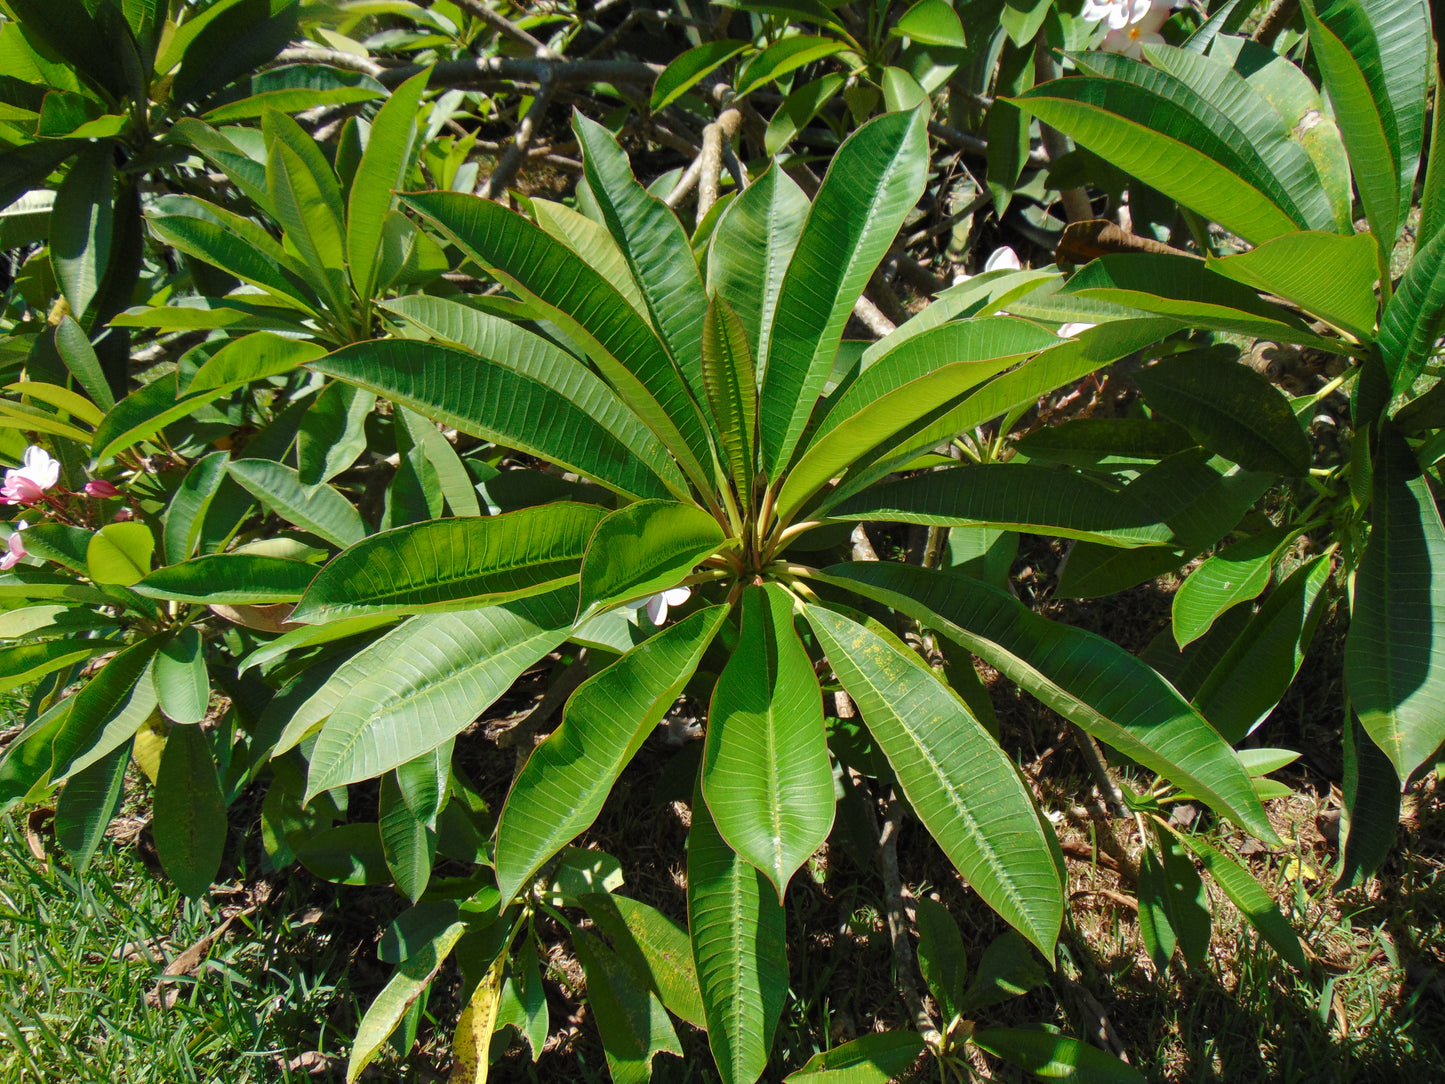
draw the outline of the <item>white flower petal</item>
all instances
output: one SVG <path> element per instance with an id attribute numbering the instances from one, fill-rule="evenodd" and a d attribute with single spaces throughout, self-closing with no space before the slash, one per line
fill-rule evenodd
<path id="1" fill-rule="evenodd" d="M 1056 333 L 1060 338 L 1072 338 L 1096 326 L 1094 323 L 1082 322 L 1070 322 L 1060 326 Z"/>
<path id="2" fill-rule="evenodd" d="M 660 593 L 650 597 L 645 603 L 645 612 L 649 620 L 655 625 L 661 626 L 667 619 L 668 604 L 665 598 L 665 593 Z"/>
<path id="3" fill-rule="evenodd" d="M 683 586 L 665 590 L 661 593 L 664 600 L 668 606 L 679 606 L 688 600 L 691 594 L 691 587 Z"/>
<path id="4" fill-rule="evenodd" d="M 1021 270 L 1021 263 L 1019 257 L 1011 247 L 1005 245 L 994 250 L 990 255 L 984 266 L 983 271 L 988 272 L 998 270 Z"/>

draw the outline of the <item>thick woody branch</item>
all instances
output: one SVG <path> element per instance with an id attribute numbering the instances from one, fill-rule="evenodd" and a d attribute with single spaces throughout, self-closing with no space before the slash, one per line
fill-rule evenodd
<path id="1" fill-rule="evenodd" d="M 699 189 L 697 220 L 699 224 L 718 199 L 724 147 L 735 136 L 741 121 L 741 112 L 731 108 L 723 111 L 717 119 L 704 128 L 702 150 L 699 157 L 700 167 L 698 181 Z"/>
<path id="2" fill-rule="evenodd" d="M 1072 188 L 1059 191 L 1068 222 L 1088 220 L 1094 217 L 1089 199 L 1083 188 Z M 1040 38 L 1035 47 L 1035 62 L 1038 82 L 1043 83 L 1059 78 L 1060 73 L 1058 65 L 1045 40 Z M 1048 162 L 1052 164 L 1070 151 L 1069 141 L 1061 132 L 1040 122 L 1041 138 Z"/>

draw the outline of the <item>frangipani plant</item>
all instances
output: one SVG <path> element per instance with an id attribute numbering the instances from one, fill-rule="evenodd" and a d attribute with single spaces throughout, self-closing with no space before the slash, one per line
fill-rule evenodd
<path id="1" fill-rule="evenodd" d="M 424 521 L 366 537 L 325 564 L 291 613 L 293 643 L 316 643 L 402 620 L 296 697 L 273 752 L 305 751 L 305 802 L 381 775 L 381 833 L 389 864 L 414 899 L 427 889 L 435 812 L 452 740 L 534 662 L 567 642 L 591 647 L 602 664 L 568 699 L 561 725 L 526 761 L 498 818 L 487 897 L 503 916 L 486 959 L 497 961 L 550 894 L 540 876 L 597 815 L 617 775 L 686 688 L 710 701 L 689 846 L 689 931 L 704 1021 L 725 1080 L 755 1080 L 764 1069 L 787 983 L 780 905 L 792 875 L 828 837 L 834 820 L 833 759 L 820 674 L 835 673 L 915 812 L 977 894 L 1050 958 L 1063 920 L 1064 882 L 1056 840 L 1014 764 L 966 701 L 889 626 L 916 620 L 983 658 L 1081 727 L 1267 840 L 1275 838 L 1238 756 L 1156 673 L 1104 639 L 1040 619 L 1003 590 L 959 575 L 893 563 L 810 564 L 818 538 L 865 519 L 1039 530 L 1131 548 L 1168 535 L 1142 504 L 1076 473 L 1029 465 L 967 466 L 893 479 L 938 443 L 1169 335 L 1179 322 L 1157 318 L 1109 320 L 1063 341 L 1052 327 L 1009 316 L 913 322 L 864 351 L 840 348 L 853 305 L 923 187 L 927 148 L 922 114 L 889 114 L 865 125 L 841 149 L 812 204 L 777 166 L 740 194 L 718 225 L 702 274 L 676 215 L 642 188 L 610 134 L 584 117 L 574 121 L 602 222 L 553 215 L 536 223 L 494 202 L 449 192 L 403 194 L 406 204 L 508 289 L 511 321 L 458 301 L 420 295 L 387 302 L 395 337 L 350 346 L 309 364 L 426 417 L 573 471 L 609 495 L 537 505 L 500 515 Z M 688 587 L 691 596 L 656 633 L 620 619 L 626 608 Z M 472 1020 L 494 1011 L 499 982 L 476 978 Z M 602 1024 L 613 1069 L 667 1045 L 632 1051 Z M 365 1051 L 397 1001 L 375 1007 Z"/>

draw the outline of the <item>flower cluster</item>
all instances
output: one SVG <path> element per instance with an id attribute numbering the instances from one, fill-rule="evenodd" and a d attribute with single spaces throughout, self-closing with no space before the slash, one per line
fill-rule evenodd
<path id="1" fill-rule="evenodd" d="M 1088 22 L 1106 22 L 1109 28 L 1100 46 L 1103 51 L 1118 53 L 1142 60 L 1144 44 L 1162 44 L 1164 40 L 1159 31 L 1170 16 L 1174 0 L 1085 0 L 1081 17 Z"/>
<path id="2" fill-rule="evenodd" d="M 41 447 L 32 444 L 24 450 L 20 467 L 6 470 L 0 483 L 0 494 L 5 504 L 31 506 L 45 504 L 59 518 L 66 522 L 74 522 L 66 510 L 68 491 L 59 488 L 57 496 L 48 492 L 57 489 L 62 465 Z M 22 519 L 9 536 L 0 559 L 0 571 L 9 571 L 27 554 L 21 534 L 30 524 Z M 92 499 L 108 499 L 122 496 L 121 491 L 112 483 L 103 479 L 94 479 L 83 485 L 81 493 Z M 135 512 L 130 508 L 123 508 L 114 516 L 116 520 L 133 518 Z"/>

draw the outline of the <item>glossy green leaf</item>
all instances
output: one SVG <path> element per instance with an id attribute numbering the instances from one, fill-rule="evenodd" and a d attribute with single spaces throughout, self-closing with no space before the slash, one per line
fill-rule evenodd
<path id="1" fill-rule="evenodd" d="M 350 275 L 358 297 L 370 300 L 377 284 L 377 256 L 381 243 L 384 222 L 392 204 L 394 190 L 400 188 L 405 181 L 415 149 L 417 110 L 430 75 L 429 69 L 417 73 L 396 88 L 372 121 L 367 145 L 350 185 L 346 221 L 346 249 Z"/>
<path id="2" fill-rule="evenodd" d="M 198 724 L 206 716 L 210 695 L 210 686 L 201 636 L 195 626 L 188 626 L 166 641 L 156 655 L 152 669 L 159 707 L 164 714 L 176 724 Z"/>
<path id="3" fill-rule="evenodd" d="M 387 866 L 399 890 L 414 903 L 420 898 L 430 881 L 436 852 L 436 833 L 405 803 L 394 772 L 383 775 L 380 781 L 378 819 L 381 842 Z"/>
<path id="4" fill-rule="evenodd" d="M 1402 436 L 1388 423 L 1381 428 L 1374 468 L 1370 539 L 1355 574 L 1352 611 L 1344 658 L 1346 687 L 1354 709 L 1368 734 L 1391 762 L 1403 782 L 1445 741 L 1445 640 L 1439 638 L 1445 625 L 1445 532 L 1432 490 Z"/>
<path id="5" fill-rule="evenodd" d="M 433 749 L 470 725 L 520 674 L 566 638 L 575 612 L 575 589 L 564 589 L 479 610 L 416 616 L 377 641 L 343 665 L 301 711 L 303 720 L 308 711 L 326 720 L 311 755 L 307 797 L 338 786 L 379 775 Z"/>
<path id="6" fill-rule="evenodd" d="M 143 524 L 135 522 L 109 523 L 91 536 L 86 555 L 89 577 L 98 584 L 130 586 L 149 574 L 155 539 L 149 528 Z"/>
<path id="7" fill-rule="evenodd" d="M 51 744 L 50 775 L 58 783 L 74 772 L 82 771 L 131 738 L 156 707 L 155 689 L 147 671 L 160 644 L 159 638 L 148 638 L 121 650 L 75 694 L 61 703 L 67 705 L 63 722 Z"/>
<path id="8" fill-rule="evenodd" d="M 1409 209 L 1423 137 L 1425 96 L 1430 63 L 1430 16 L 1423 0 L 1312 0 L 1302 5 L 1310 37 L 1312 55 L 1317 62 L 1350 158 L 1355 180 L 1373 235 L 1378 241 L 1384 266 Z"/>
<path id="9" fill-rule="evenodd" d="M 78 323 L 70 315 L 63 316 L 54 333 L 57 352 L 82 389 L 102 410 L 109 411 L 114 405 L 114 397 L 107 383 L 98 358 L 90 342 Z"/>
<path id="10" fill-rule="evenodd" d="M 654 84 L 650 104 L 651 112 L 656 113 L 674 102 L 710 73 L 748 47 L 747 41 L 721 40 L 703 43 L 687 50 L 669 62 Z"/>
<path id="11" fill-rule="evenodd" d="M 1040 1029 L 983 1028 L 973 1031 L 971 1041 L 985 1051 L 1021 1067 L 1038 1077 L 1071 1081 L 1081 1084 L 1142 1084 L 1146 1079 L 1139 1071 L 1112 1055 L 1078 1040 Z"/>
<path id="12" fill-rule="evenodd" d="M 38 402 L 54 408 L 57 412 L 70 415 L 74 420 L 91 427 L 98 425 L 103 418 L 103 413 L 96 405 L 79 393 L 58 385 L 37 381 L 24 380 L 6 385 L 3 390 L 18 397 L 22 406 Z"/>
<path id="13" fill-rule="evenodd" d="M 776 310 L 789 316 L 775 325 L 760 367 L 762 382 L 760 424 L 762 461 L 771 479 L 782 476 L 831 369 L 843 331 L 857 299 L 922 190 L 927 158 L 924 114 L 920 112 L 876 117 L 853 134 L 837 152 L 808 214 L 780 288 Z"/>
<path id="14" fill-rule="evenodd" d="M 577 578 L 589 537 L 607 511 L 594 506 L 563 501 L 494 516 L 444 519 L 413 524 L 371 536 L 342 552 L 321 570 L 293 614 L 291 620 L 316 623 L 365 615 L 468 609 L 551 590 Z"/>
<path id="15" fill-rule="evenodd" d="M 820 607 L 808 607 L 807 618 L 831 664 L 893 768 L 910 804 L 949 858 L 983 900 L 1048 955 L 1052 955 L 1063 914 L 1062 888 L 1043 826 L 1035 813 L 1032 799 L 1008 756 L 964 704 L 893 636 Z"/>
<path id="16" fill-rule="evenodd" d="M 605 385 L 575 360 L 538 337 L 491 317 L 476 314 L 455 334 L 488 336 L 469 354 L 431 343 L 399 340 L 372 341 L 344 349 L 313 364 L 313 368 L 357 385 L 473 435 L 540 456 L 634 498 L 685 494 L 686 483 L 660 443 Z M 454 310 L 431 314 L 431 319 L 464 318 Z"/>
<path id="17" fill-rule="evenodd" d="M 700 351 L 704 319 L 709 303 L 686 232 L 675 212 L 657 197 L 649 194 L 634 177 L 626 155 L 608 130 L 574 111 L 572 128 L 581 146 L 587 180 L 608 228 L 621 249 L 642 292 L 656 329 L 696 401 L 704 398 Z"/>
<path id="18" fill-rule="evenodd" d="M 1293 534 L 1288 527 L 1267 530 L 1225 549 L 1211 557 L 1194 570 L 1175 593 L 1172 605 L 1173 632 L 1176 642 L 1182 648 L 1206 633 L 1218 616 L 1238 603 L 1257 597 L 1269 583 L 1275 551 Z"/>
<path id="19" fill-rule="evenodd" d="M 1139 64 L 1110 66 L 1109 77 L 1089 75 L 1042 84 L 1013 99 L 1013 103 L 1066 134 L 1110 163 L 1256 244 L 1306 225 L 1281 207 L 1289 201 L 1264 160 L 1237 127 L 1180 80 L 1161 71 Z"/>
<path id="20" fill-rule="evenodd" d="M 1322 232 L 1298 232 L 1277 237 L 1248 252 L 1223 258 L 1210 257 L 1208 264 L 1210 270 L 1300 305 L 1303 309 L 1365 342 L 1373 337 L 1377 305 L 1374 288 L 1379 276 L 1375 240 L 1365 233 L 1346 236 Z"/>
<path id="21" fill-rule="evenodd" d="M 72 775 L 61 792 L 55 808 L 55 839 L 67 852 L 77 873 L 84 873 L 103 839 L 111 820 L 119 810 L 125 773 L 130 761 L 131 749 L 130 744 L 122 744 L 87 768 Z"/>
<path id="22" fill-rule="evenodd" d="M 978 655 L 1045 704 L 1096 737 L 1199 798 L 1266 841 L 1277 838 L 1234 751 L 1161 677 L 1139 660 L 1098 635 L 1040 618 L 999 588 L 904 565 L 884 563 L 857 563 L 832 567 L 821 578 L 906 613 Z"/>
<path id="23" fill-rule="evenodd" d="M 495 866 L 499 890 L 507 900 L 526 887 L 547 860 L 594 822 L 618 775 L 674 703 L 727 614 L 727 607 L 710 607 L 688 616 L 630 650 L 612 665 L 587 679 L 567 701 L 560 726 L 533 751 L 512 786 L 498 823 Z"/>
<path id="24" fill-rule="evenodd" d="M 648 312 L 647 304 L 619 245 L 605 226 L 563 204 L 533 197 L 530 204 L 533 217 L 547 233 L 565 244 L 616 287 L 637 312 L 645 316 Z"/>
<path id="25" fill-rule="evenodd" d="M 376 404 L 376 396 L 341 381 L 331 381 L 318 395 L 303 419 L 297 433 L 296 449 L 299 481 L 306 486 L 324 484 L 353 465 L 366 448 L 365 422 Z"/>
<path id="26" fill-rule="evenodd" d="M 1137 372 L 1134 377 L 1152 408 L 1188 429 L 1202 445 L 1250 470 L 1297 476 L 1307 472 L 1310 462 L 1310 444 L 1288 401 L 1267 379 L 1238 360 L 1233 347 L 1211 348 L 1165 358 Z"/>
<path id="27" fill-rule="evenodd" d="M 414 951 L 400 964 L 387 984 L 368 1008 L 358 1027 L 348 1060 L 346 1080 L 351 1084 L 375 1057 L 412 1005 L 429 986 L 466 930 L 466 923 L 455 921 L 445 926 L 432 938 Z"/>
<path id="28" fill-rule="evenodd" d="M 343 549 L 366 537 L 367 529 L 355 507 L 337 490 L 329 486 L 305 487 L 295 470 L 275 461 L 260 459 L 240 459 L 226 464 L 229 475 L 283 519 Z"/>
<path id="29" fill-rule="evenodd" d="M 686 928 L 651 906 L 617 893 L 601 893 L 581 897 L 590 916 L 612 943 L 619 956 L 640 976 L 644 978 L 669 1011 L 697 1027 L 705 1029 L 706 1023 L 689 936 Z"/>
<path id="30" fill-rule="evenodd" d="M 326 350 L 316 343 L 278 335 L 272 332 L 258 331 L 229 342 L 214 353 L 196 372 L 185 390 L 188 395 L 210 390 L 229 390 L 253 381 L 287 373 L 324 355 Z"/>
<path id="31" fill-rule="evenodd" d="M 1175 836 L 1197 857 L 1243 916 L 1264 938 L 1287 963 L 1304 973 L 1308 969 L 1304 945 L 1273 899 L 1249 871 L 1199 837 L 1173 832 Z"/>
<path id="32" fill-rule="evenodd" d="M 832 518 L 965 526 L 982 526 L 1098 541 L 1106 545 L 1132 547 L 1162 543 L 1171 539 L 1170 527 L 1156 518 L 1157 512 L 1133 498 L 1127 491 L 1113 490 L 1087 476 L 1047 466 L 1020 463 L 973 465 L 934 471 L 893 482 L 876 485 L 830 509 Z"/>
<path id="33" fill-rule="evenodd" d="M 1391 379 L 1392 392 L 1397 395 L 1410 391 L 1434 352 L 1445 325 L 1445 234 L 1440 234 L 1414 255 L 1381 318 L 1378 339 L 1381 355 Z"/>
<path id="34" fill-rule="evenodd" d="M 308 281 L 319 287 L 334 313 L 346 313 L 350 307 L 350 286 L 346 273 L 346 247 L 344 213 L 338 178 L 312 139 L 289 116 L 269 109 L 262 115 L 267 147 L 267 187 L 273 208 L 288 240 L 300 254 Z"/>
<path id="35" fill-rule="evenodd" d="M 226 808 L 208 736 L 197 726 L 176 726 L 169 732 L 161 757 L 154 795 L 154 814 L 152 823 L 156 847 L 163 868 L 184 895 L 194 898 L 205 896 L 220 869 L 227 832 Z"/>
<path id="36" fill-rule="evenodd" d="M 735 853 L 720 835 L 699 788 L 694 791 L 687 850 L 688 925 L 707 1025 L 708 1041 L 723 1084 L 750 1084 L 759 1078 L 766 1067 L 788 989 L 784 911 L 775 891 L 761 872 Z"/>
<path id="37" fill-rule="evenodd" d="M 799 186 L 780 167 L 772 166 L 732 201 L 717 224 L 708 255 L 708 290 L 723 297 L 738 315 L 758 369 L 769 350 L 782 284 L 809 209 L 809 202 Z"/>
<path id="38" fill-rule="evenodd" d="M 650 325 L 611 284 L 567 248 L 527 220 L 491 201 L 455 193 L 404 194 L 402 201 L 439 226 L 461 249 L 530 303 L 537 306 L 573 340 L 580 345 L 625 403 L 646 423 L 679 459 L 687 473 L 701 486 L 711 476 L 701 466 L 710 459 L 705 425 L 679 371 Z"/>
<path id="39" fill-rule="evenodd" d="M 964 995 L 964 1013 L 974 1015 L 980 1010 L 1024 994 L 1037 987 L 1048 984 L 1049 978 L 1035 951 L 1019 932 L 1006 930 L 987 945 L 980 959 L 973 979 Z"/>
<path id="40" fill-rule="evenodd" d="M 0 649 L 0 691 L 6 691 L 33 683 L 48 673 L 64 669 L 88 658 L 113 650 L 116 644 L 112 641 L 77 639 L 55 639 L 34 643 L 25 643 Z"/>
<path id="41" fill-rule="evenodd" d="M 1395 848 L 1399 837 L 1402 786 L 1393 766 L 1352 714 L 1343 729 L 1342 754 L 1343 766 L 1341 815 L 1339 829 L 1342 846 L 1339 860 L 1337 888 L 1354 886 L 1376 871 Z"/>
<path id="42" fill-rule="evenodd" d="M 916 922 L 919 936 L 918 955 L 920 970 L 945 1019 L 950 1020 L 962 1011 L 962 1000 L 967 985 L 967 955 L 957 923 L 942 904 L 928 897 L 921 897 L 916 902 Z"/>
<path id="43" fill-rule="evenodd" d="M 1138 921 L 1141 941 L 1158 974 L 1165 975 L 1177 946 L 1177 935 L 1169 920 L 1163 885 L 1164 875 L 1160 862 L 1151 849 L 1145 847 L 1139 856 L 1137 889 Z"/>
<path id="44" fill-rule="evenodd" d="M 885 1084 L 904 1077 L 925 1047 L 923 1038 L 915 1032 L 900 1030 L 878 1033 L 871 1033 L 814 1055 L 801 1069 L 785 1078 L 785 1084 Z"/>
<path id="45" fill-rule="evenodd" d="M 1027 322 L 1004 316 L 948 323 L 905 339 L 894 349 L 883 352 L 841 393 L 806 441 L 802 455 L 787 476 L 777 502 L 780 516 L 786 520 L 817 490 L 854 462 L 860 450 L 880 446 L 990 378 L 1058 342 L 1057 336 Z"/>
<path id="46" fill-rule="evenodd" d="M 757 390 L 753 360 L 742 323 L 723 297 L 715 294 L 708 306 L 701 344 L 702 375 L 707 401 L 739 502 L 744 507 L 751 507 L 757 470 L 756 451 Z"/>
<path id="47" fill-rule="evenodd" d="M 722 545 L 726 538 L 718 522 L 697 506 L 664 501 L 637 502 L 608 515 L 597 525 L 581 564 L 579 622 L 606 607 L 639 598 L 676 586 L 696 565 Z"/>
<path id="48" fill-rule="evenodd" d="M 822 711 L 822 697 L 811 662 L 793 627 L 792 596 L 776 585 L 743 589 L 741 637 L 714 689 L 709 712 L 700 779 L 715 825 L 731 848 L 770 878 L 781 901 L 791 876 L 826 839 L 834 820 L 833 786 Z"/>
<path id="49" fill-rule="evenodd" d="M 114 184 L 115 149 L 112 143 L 102 140 L 80 154 L 57 191 L 51 218 L 50 252 L 55 275 L 72 314 L 78 316 L 86 311 L 100 286 L 110 260 L 113 209 L 115 201 Z"/>
<path id="50" fill-rule="evenodd" d="M 141 596 L 207 605 L 261 605 L 293 601 L 301 597 L 316 573 L 316 566 L 301 561 L 250 553 L 216 553 L 161 567 L 132 586 Z"/>
<path id="51" fill-rule="evenodd" d="M 389 884 L 392 874 L 387 864 L 378 823 L 358 821 L 322 828 L 295 845 L 296 859 L 317 877 L 338 884 L 359 886 Z"/>
<path id="52" fill-rule="evenodd" d="M 804 128 L 808 125 L 837 93 L 845 81 L 845 77 L 837 73 L 829 73 L 816 80 L 794 87 L 767 125 L 764 144 L 766 153 L 775 157 Z M 801 226 L 801 214 L 796 223 Z"/>
<path id="53" fill-rule="evenodd" d="M 682 1055 L 682 1048 L 662 1003 L 637 974 L 611 949 L 589 930 L 573 929 L 573 944 L 586 976 L 589 1009 L 597 1024 L 611 1078 L 617 1084 L 644 1084 L 651 1079 L 653 1058 L 660 1052 Z"/>
<path id="54" fill-rule="evenodd" d="M 844 46 L 833 39 L 798 34 L 781 38 L 749 59 L 741 68 L 736 79 L 736 92 L 740 97 L 782 78 L 791 72 L 814 62 L 834 56 L 844 51 Z"/>

